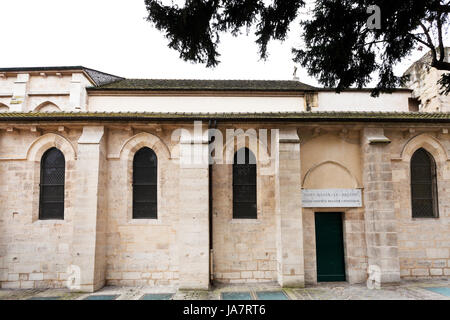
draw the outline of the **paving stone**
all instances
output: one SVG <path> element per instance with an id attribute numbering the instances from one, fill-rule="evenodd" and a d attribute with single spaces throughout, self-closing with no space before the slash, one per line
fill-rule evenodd
<path id="1" fill-rule="evenodd" d="M 282 293 L 285 299 L 306 300 L 450 300 L 450 279 L 437 279 L 435 280 L 416 280 L 402 281 L 398 286 L 383 287 L 378 290 L 370 290 L 363 284 L 351 285 L 347 283 L 324 283 L 304 288 L 281 289 L 277 283 L 221 284 L 216 284 L 208 291 L 204 290 L 178 291 L 171 287 L 160 287 L 156 288 L 147 286 L 125 287 L 115 287 L 111 286 L 105 287 L 93 294 L 88 295 L 81 293 L 72 292 L 66 289 L 0 289 L 0 300 L 47 300 L 52 299 L 71 300 L 76 299 L 99 300 L 131 300 L 148 299 L 199 300 L 209 300 L 232 299 L 237 300 L 252 299 L 276 299 L 271 295 Z"/>
<path id="2" fill-rule="evenodd" d="M 173 294 L 145 294 L 139 299 L 142 300 L 171 300 L 173 296 Z"/>
<path id="3" fill-rule="evenodd" d="M 27 300 L 59 300 L 62 298 L 60 297 L 32 297 Z"/>
<path id="4" fill-rule="evenodd" d="M 87 297 L 83 300 L 115 300 L 120 296 L 118 295 L 91 295 Z"/>
<path id="5" fill-rule="evenodd" d="M 443 295 L 447 297 L 450 297 L 450 287 L 435 287 L 433 288 L 426 288 L 427 290 Z"/>
<path id="6" fill-rule="evenodd" d="M 256 295 L 259 300 L 288 300 L 288 298 L 286 294 L 282 291 L 258 291 L 260 292 L 256 292 Z"/>
<path id="7" fill-rule="evenodd" d="M 252 297 L 250 292 L 223 292 L 222 295 L 222 300 L 252 300 Z"/>

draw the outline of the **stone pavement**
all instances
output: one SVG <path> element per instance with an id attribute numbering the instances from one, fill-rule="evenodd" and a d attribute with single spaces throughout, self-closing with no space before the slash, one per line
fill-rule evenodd
<path id="1" fill-rule="evenodd" d="M 263 295 L 259 294 L 263 292 L 270 297 L 275 297 L 294 300 L 450 300 L 450 279 L 436 280 L 404 281 L 397 286 L 387 287 L 377 290 L 369 290 L 364 284 L 352 285 L 345 283 L 323 283 L 301 289 L 281 289 L 276 283 L 236 285 L 217 284 L 209 291 L 183 291 L 168 287 L 113 287 L 109 286 L 91 294 L 70 292 L 66 289 L 40 289 L 22 290 L 0 289 L 0 300 L 46 300 L 50 299 L 73 300 L 82 300 L 86 299 L 93 300 L 136 300 L 140 299 L 149 300 L 163 300 L 167 299 L 182 300 L 218 300 L 223 298 L 223 294 L 231 293 L 230 297 L 237 297 L 232 293 L 241 293 L 238 297 L 246 296 L 250 299 L 257 299 Z"/>

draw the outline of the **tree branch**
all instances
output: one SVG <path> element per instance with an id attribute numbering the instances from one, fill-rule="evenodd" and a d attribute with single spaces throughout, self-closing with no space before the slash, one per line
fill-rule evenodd
<path id="1" fill-rule="evenodd" d="M 364 43 L 364 46 L 368 46 L 368 45 L 372 46 L 374 44 L 381 43 L 385 43 L 389 41 L 385 40 L 376 40 L 378 41 L 367 42 L 369 43 Z"/>
<path id="2" fill-rule="evenodd" d="M 445 51 L 444 47 L 442 31 L 442 21 L 441 19 L 442 15 L 440 12 L 437 17 L 438 38 L 439 44 L 439 51 L 440 53 L 439 62 L 444 62 L 445 55 Z"/>
<path id="3" fill-rule="evenodd" d="M 431 49 L 433 59 L 433 63 L 437 61 L 437 54 L 436 49 L 434 45 L 431 37 L 429 33 L 429 31 L 423 23 L 424 22 L 420 22 L 420 26 L 421 26 L 427 39 L 429 45 L 428 45 Z"/>
<path id="4" fill-rule="evenodd" d="M 443 5 L 441 4 L 437 5 L 434 7 L 437 12 L 444 13 L 450 13 L 450 8 L 449 3 Z"/>
<path id="5" fill-rule="evenodd" d="M 434 47 L 429 45 L 430 44 L 425 41 L 421 39 L 414 34 L 410 34 L 412 38 L 419 42 L 420 43 L 426 46 L 432 50 L 434 49 Z"/>
<path id="6" fill-rule="evenodd" d="M 439 70 L 450 71 L 450 63 L 446 62 L 437 61 L 433 62 L 432 61 L 431 67 L 433 67 Z"/>

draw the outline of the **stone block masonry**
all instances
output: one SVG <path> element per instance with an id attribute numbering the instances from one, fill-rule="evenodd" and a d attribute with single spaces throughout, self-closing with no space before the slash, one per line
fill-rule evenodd
<path id="1" fill-rule="evenodd" d="M 179 272 L 180 282 L 180 289 L 200 289 L 207 290 L 209 287 L 209 268 L 210 263 L 209 238 L 209 181 L 208 142 L 202 135 L 203 130 L 200 133 L 184 131 L 184 134 L 180 138 L 180 166 L 179 181 L 180 185 L 179 192 L 179 222 L 177 230 L 177 240 L 179 248 L 179 255 L 180 268 Z"/>
<path id="2" fill-rule="evenodd" d="M 301 190 L 300 151 L 300 142 L 296 128 L 290 128 L 280 130 L 277 139 L 275 177 L 276 219 L 277 233 L 277 274 L 279 284 L 283 287 L 303 287 L 305 283 L 304 266 L 302 213 Z"/>
<path id="3" fill-rule="evenodd" d="M 450 188 L 448 156 L 450 137 L 422 126 L 423 133 L 410 134 L 409 129 L 371 127 L 344 131 L 328 124 L 326 135 L 306 126 L 272 124 L 280 128 L 279 135 L 266 146 L 270 157 L 268 163 L 257 163 L 257 220 L 233 219 L 232 164 L 216 164 L 212 166 L 212 213 L 213 263 L 210 271 L 209 228 L 209 164 L 185 166 L 185 157 L 207 157 L 208 149 L 206 142 L 192 131 L 192 123 L 169 124 L 93 125 L 87 123 L 26 126 L 0 133 L 0 287 L 5 288 L 61 288 L 67 286 L 69 266 L 80 266 L 80 290 L 90 292 L 97 290 L 104 285 L 133 286 L 168 286 L 186 289 L 209 289 L 211 274 L 215 281 L 229 283 L 252 283 L 277 282 L 284 287 L 300 287 L 317 281 L 314 213 L 325 209 L 301 208 L 301 187 L 333 188 L 342 179 L 344 188 L 362 188 L 364 201 L 361 208 L 331 208 L 332 212 L 343 212 L 346 277 L 349 283 L 364 283 L 369 265 L 380 266 L 382 284 L 396 283 L 401 279 L 446 278 L 450 275 L 449 198 L 446 191 Z M 439 201 L 439 217 L 432 219 L 412 219 L 411 214 L 409 172 L 409 156 L 420 147 L 426 148 L 436 159 Z M 62 150 L 66 160 L 65 220 L 38 220 L 40 165 L 42 154 L 52 146 Z M 158 219 L 132 219 L 132 163 L 134 154 L 142 147 L 152 148 L 158 156 Z M 181 127 L 191 134 L 172 140 L 171 133 Z M 232 125 L 224 124 L 218 127 L 224 132 Z M 258 124 L 256 128 L 273 128 L 268 124 Z M 372 143 L 374 136 L 376 142 L 391 140 L 390 144 Z M 258 145 L 254 153 L 264 146 Z"/>
<path id="4" fill-rule="evenodd" d="M 380 280 L 381 284 L 398 283 L 400 280 L 400 267 L 398 255 L 397 230 L 394 201 L 394 193 L 392 179 L 391 157 L 388 139 L 383 139 L 385 131 L 381 128 L 364 128 L 362 134 L 363 183 L 366 186 L 365 191 L 365 227 L 369 268 L 374 267 L 378 269 L 380 273 Z M 381 188 L 377 187 L 380 185 L 384 186 Z"/>
<path id="5" fill-rule="evenodd" d="M 74 286 L 73 290 L 79 290 L 93 292 L 104 286 L 105 279 L 106 239 L 106 229 L 107 217 L 105 195 L 106 190 L 105 167 L 105 159 L 106 155 L 103 137 L 104 135 L 104 127 L 84 127 L 83 132 L 78 142 L 77 177 L 77 191 L 75 200 L 77 204 L 75 212 L 72 253 L 72 264 L 80 268 L 80 281 L 79 288 Z"/>

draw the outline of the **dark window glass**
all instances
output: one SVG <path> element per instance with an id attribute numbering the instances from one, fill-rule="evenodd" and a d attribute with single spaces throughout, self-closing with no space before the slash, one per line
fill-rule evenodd
<path id="1" fill-rule="evenodd" d="M 253 153 L 247 148 L 242 148 L 235 153 L 233 167 L 233 219 L 257 219 L 257 204 L 256 171 L 257 171 L 256 164 L 256 159 Z"/>
<path id="2" fill-rule="evenodd" d="M 157 219 L 157 157 L 154 151 L 146 147 L 144 147 L 135 154 L 133 162 L 133 219 Z"/>
<path id="3" fill-rule="evenodd" d="M 432 155 L 428 153 L 425 149 L 421 148 L 414 153 L 411 159 L 411 186 L 412 208 L 412 218 L 433 218 L 438 217 L 438 203 L 437 192 L 436 169 L 436 165 Z"/>
<path id="4" fill-rule="evenodd" d="M 64 220 L 64 195 L 65 173 L 65 158 L 61 151 L 55 148 L 51 148 L 45 152 L 41 160 L 40 192 L 39 219 L 44 220 Z"/>

